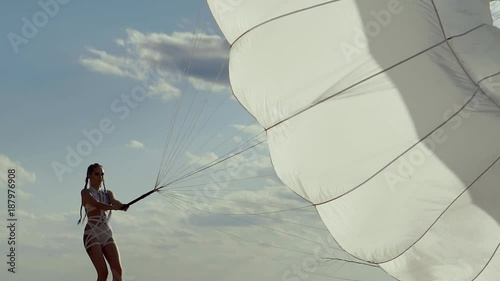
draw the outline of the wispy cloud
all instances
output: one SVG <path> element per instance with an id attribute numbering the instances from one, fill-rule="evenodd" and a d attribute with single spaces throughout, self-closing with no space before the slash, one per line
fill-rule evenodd
<path id="1" fill-rule="evenodd" d="M 93 55 L 93 58 L 81 58 L 80 63 L 86 67 L 94 71 L 104 74 L 108 74 L 136 79 L 139 79 L 140 74 L 134 66 L 134 61 L 129 59 L 125 57 L 120 57 L 111 55 L 104 52 L 91 47 L 86 48 L 90 54 Z"/>
<path id="2" fill-rule="evenodd" d="M 10 169 L 15 169 L 15 175 L 18 180 L 17 185 L 21 184 L 32 183 L 36 182 L 36 174 L 28 171 L 24 168 L 20 162 L 11 159 L 5 155 L 0 154 L 0 171 L 6 171 Z M 6 186 L 7 182 L 5 177 L 0 177 L 0 186 Z M 29 196 L 29 193 L 18 191 L 23 196 Z"/>
<path id="3" fill-rule="evenodd" d="M 144 144 L 140 142 L 135 140 L 131 140 L 130 142 L 125 145 L 126 147 L 134 149 L 143 149 L 145 148 Z"/>
<path id="4" fill-rule="evenodd" d="M 223 91 L 228 89 L 227 59 L 228 47 L 226 41 L 219 36 L 203 33 L 175 32 L 171 34 L 157 33 L 145 33 L 132 29 L 127 29 L 125 38 L 115 39 L 116 44 L 126 50 L 120 55 L 111 54 L 93 47 L 87 47 L 88 53 L 80 58 L 80 63 L 88 69 L 99 73 L 129 78 L 140 81 L 145 81 L 148 76 L 148 71 L 153 70 L 162 77 L 148 88 L 150 95 L 159 97 L 165 100 L 169 100 L 180 95 L 186 82 L 197 90 Z"/>

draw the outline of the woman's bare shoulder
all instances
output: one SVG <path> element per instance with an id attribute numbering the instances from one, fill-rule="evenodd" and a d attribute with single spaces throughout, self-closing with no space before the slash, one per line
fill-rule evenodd
<path id="1" fill-rule="evenodd" d="M 91 196 L 90 190 L 87 188 L 85 188 L 81 190 L 81 196 L 84 197 Z"/>

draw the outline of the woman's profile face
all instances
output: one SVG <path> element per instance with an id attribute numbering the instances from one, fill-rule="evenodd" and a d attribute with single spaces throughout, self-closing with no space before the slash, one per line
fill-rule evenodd
<path id="1" fill-rule="evenodd" d="M 91 186 L 96 187 L 100 187 L 101 184 L 103 180 L 104 173 L 101 167 L 98 166 L 94 168 L 88 176 Z"/>

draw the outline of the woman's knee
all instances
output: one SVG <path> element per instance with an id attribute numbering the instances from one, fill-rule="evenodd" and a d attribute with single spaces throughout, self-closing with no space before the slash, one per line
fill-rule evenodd
<path id="1" fill-rule="evenodd" d="M 115 266 L 111 268 L 112 273 L 113 277 L 113 280 L 120 281 L 122 280 L 122 269 L 121 265 L 115 265 Z"/>
<path id="2" fill-rule="evenodd" d="M 113 276 L 121 276 L 122 274 L 122 269 L 121 265 L 116 265 L 111 269 L 112 271 Z"/>
<path id="3" fill-rule="evenodd" d="M 101 269 L 97 270 L 98 280 L 99 281 L 106 281 L 108 276 L 108 272 L 107 268 L 103 268 L 105 269 Z"/>

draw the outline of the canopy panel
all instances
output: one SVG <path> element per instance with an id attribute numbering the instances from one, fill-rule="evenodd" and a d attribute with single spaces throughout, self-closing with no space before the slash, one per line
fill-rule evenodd
<path id="1" fill-rule="evenodd" d="M 500 144 L 500 30 L 494 26 L 489 1 L 452 0 L 422 1 L 375 0 L 299 1 L 281 0 L 208 0 L 214 16 L 231 46 L 230 61 L 230 80 L 235 97 L 267 130 L 271 156 L 275 170 L 283 182 L 297 194 L 315 204 L 325 224 L 341 247 L 358 258 L 377 263 L 390 274 L 400 280 L 496 280 L 500 274 L 500 261 L 496 250 L 500 240 L 500 205 L 494 203 L 500 198 Z"/>

